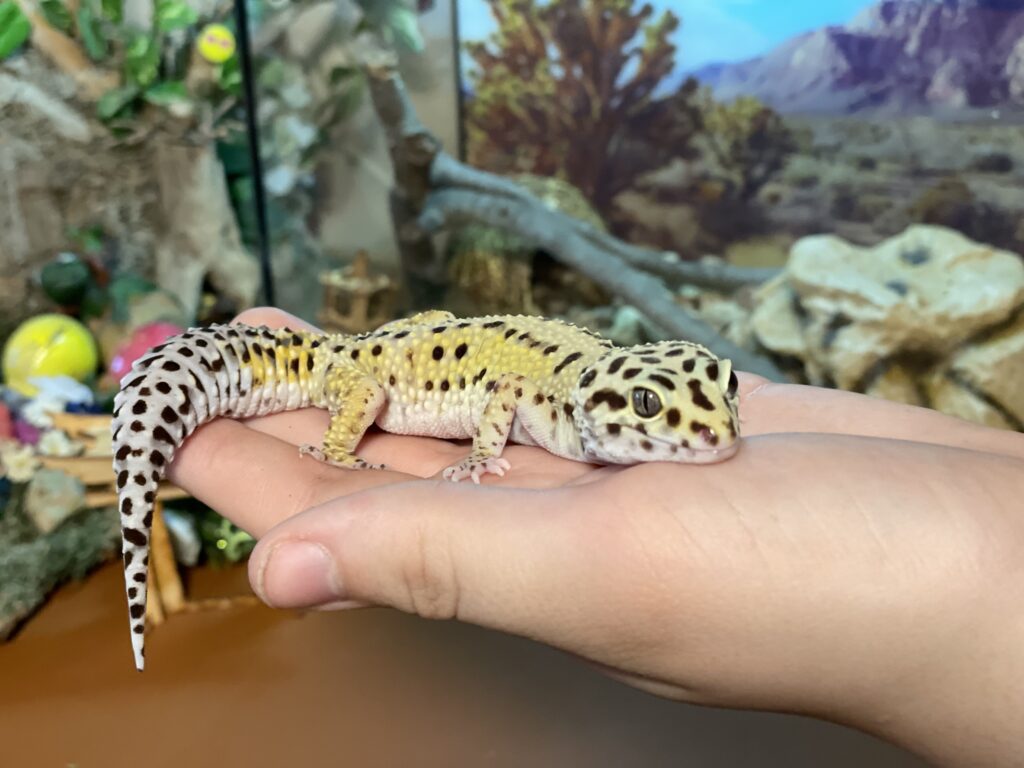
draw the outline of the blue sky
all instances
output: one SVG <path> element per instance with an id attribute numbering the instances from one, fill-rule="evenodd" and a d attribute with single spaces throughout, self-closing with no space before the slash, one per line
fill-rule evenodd
<path id="1" fill-rule="evenodd" d="M 690 70 L 711 62 L 738 61 L 759 55 L 797 34 L 826 25 L 844 23 L 869 4 L 871 0 L 650 0 L 657 12 L 670 8 L 683 20 L 674 40 L 679 48 L 678 63 L 680 70 Z M 464 40 L 480 40 L 493 30 L 494 24 L 486 3 L 481 0 L 457 0 L 460 32 Z"/>

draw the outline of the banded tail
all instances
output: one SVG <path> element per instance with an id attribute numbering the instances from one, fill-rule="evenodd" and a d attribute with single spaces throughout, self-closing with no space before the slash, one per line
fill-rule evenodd
<path id="1" fill-rule="evenodd" d="M 114 463 L 121 516 L 124 569 L 136 669 L 144 669 L 144 641 L 148 567 L 153 510 L 159 483 L 179 446 L 197 427 L 220 416 L 243 418 L 302 408 L 314 403 L 322 389 L 323 365 L 316 365 L 324 335 L 239 325 L 219 325 L 192 329 L 157 346 L 136 361 L 121 382 L 112 423 Z"/>

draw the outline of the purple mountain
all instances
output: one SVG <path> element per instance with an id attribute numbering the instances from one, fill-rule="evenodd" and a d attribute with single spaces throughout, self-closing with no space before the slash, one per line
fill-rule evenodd
<path id="1" fill-rule="evenodd" d="M 711 65 L 692 73 L 724 100 L 743 94 L 755 96 L 782 112 L 841 114 L 872 112 L 895 114 L 922 113 L 955 113 L 975 109 L 1024 109 L 1024 0 L 882 0 L 865 9 L 847 25 L 823 28 L 795 37 L 765 55 L 740 63 Z"/>

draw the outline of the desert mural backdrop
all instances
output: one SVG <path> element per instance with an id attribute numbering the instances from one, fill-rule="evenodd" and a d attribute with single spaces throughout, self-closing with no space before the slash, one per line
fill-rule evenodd
<path id="1" fill-rule="evenodd" d="M 614 233 L 637 242 L 670 249 L 689 259 L 713 253 L 743 264 L 781 264 L 795 239 L 811 233 L 834 233 L 857 244 L 873 245 L 917 223 L 945 225 L 979 241 L 1021 253 L 1024 247 L 1024 3 L 1019 0 L 839 0 L 835 2 L 756 0 L 686 0 L 645 3 L 628 0 L 462 0 L 458 7 L 467 160 L 494 171 L 559 177 L 577 187 Z"/>

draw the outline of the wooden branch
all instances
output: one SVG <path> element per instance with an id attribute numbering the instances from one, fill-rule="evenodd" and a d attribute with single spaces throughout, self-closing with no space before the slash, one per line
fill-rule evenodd
<path id="1" fill-rule="evenodd" d="M 95 101 L 107 91 L 120 84 L 119 74 L 97 68 L 88 58 L 77 43 L 73 39 L 50 25 L 42 14 L 26 0 L 15 0 L 32 25 L 31 45 L 53 62 L 59 70 L 73 78 L 81 90 L 80 94 L 85 101 Z"/>
<path id="2" fill-rule="evenodd" d="M 776 276 L 780 270 L 736 267 L 728 264 L 713 264 L 683 261 L 672 251 L 658 251 L 629 244 L 610 235 L 583 221 L 567 217 L 566 226 L 570 226 L 595 246 L 609 251 L 631 265 L 657 275 L 675 285 L 689 284 L 714 290 L 731 291 L 744 286 L 759 285 Z M 437 188 L 455 187 L 528 203 L 536 202 L 535 198 L 522 187 L 507 179 L 462 164 L 443 152 L 435 160 L 431 175 L 432 182 Z"/>
<path id="3" fill-rule="evenodd" d="M 588 276 L 607 290 L 631 304 L 670 336 L 682 338 L 704 345 L 720 356 L 730 358 L 737 367 L 779 381 L 784 380 L 780 371 L 768 360 L 739 347 L 721 336 L 705 323 L 684 310 L 664 282 L 647 273 L 629 268 L 612 254 L 596 246 L 573 228 L 564 226 L 565 216 L 541 204 L 485 196 L 465 189 L 439 189 L 431 194 L 416 224 L 419 231 L 407 231 L 411 236 L 419 236 L 421 232 L 436 232 L 445 227 L 470 223 L 483 223 L 512 232 L 542 248 L 563 263 Z"/>
<path id="4" fill-rule="evenodd" d="M 786 380 L 780 370 L 769 360 L 737 346 L 680 306 L 664 281 L 631 265 L 631 260 L 664 262 L 664 255 L 631 246 L 552 209 L 512 181 L 466 166 L 440 150 L 440 143 L 419 123 L 391 57 L 378 57 L 366 67 L 374 106 L 387 134 L 395 171 L 395 186 L 392 191 L 392 211 L 402 214 L 393 220 L 405 264 L 407 247 L 423 247 L 433 233 L 454 225 L 479 222 L 509 231 L 531 242 L 637 308 L 651 323 L 671 336 L 688 339 L 732 360 L 736 367 L 778 381 Z M 420 273 L 414 261 L 412 274 Z M 706 273 L 709 265 L 698 265 Z"/>
<path id="5" fill-rule="evenodd" d="M 430 187 L 430 169 L 441 148 L 440 142 L 420 122 L 397 71 L 396 59 L 391 53 L 381 51 L 369 55 L 366 68 L 371 99 L 385 130 L 394 171 L 394 185 L 389 196 L 393 224 L 396 232 L 406 229 L 422 209 Z M 413 302 L 420 310 L 437 299 L 445 280 L 445 266 L 442 254 L 437 253 L 430 237 L 424 233 L 418 237 L 400 238 L 398 244 L 404 273 L 418 277 L 407 286 Z"/>

